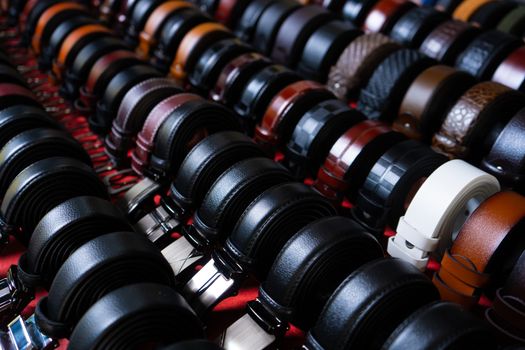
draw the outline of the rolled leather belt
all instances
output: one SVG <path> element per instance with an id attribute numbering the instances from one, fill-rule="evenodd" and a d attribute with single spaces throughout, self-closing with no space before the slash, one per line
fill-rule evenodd
<path id="1" fill-rule="evenodd" d="M 258 53 L 246 53 L 229 62 L 220 73 L 215 85 L 210 92 L 210 97 L 215 101 L 220 102 L 232 108 L 238 102 L 239 97 L 242 93 L 244 88 L 253 75 L 264 68 L 270 65 L 272 61 Z"/>
<path id="2" fill-rule="evenodd" d="M 139 37 L 140 33 L 143 29 L 148 19 L 154 10 L 164 2 L 164 0 L 140 0 L 142 1 L 137 1 L 135 6 L 133 7 L 132 11 L 128 12 L 127 27 L 125 29 L 124 38 L 127 42 L 136 47 L 139 43 Z"/>
<path id="3" fill-rule="evenodd" d="M 212 20 L 202 12 L 191 7 L 179 10 L 169 18 L 161 31 L 157 47 L 153 52 L 152 63 L 164 73 L 167 73 L 179 47 L 181 42 L 187 33 L 195 27 L 201 24 L 210 22 Z"/>
<path id="4" fill-rule="evenodd" d="M 476 80 L 469 74 L 444 65 L 437 65 L 428 68 L 418 75 L 407 90 L 401 104 L 398 115 L 393 124 L 394 129 L 403 133 L 409 137 L 421 140 L 428 142 L 441 125 L 447 113 L 458 99 L 470 88 L 476 83 Z"/>
<path id="5" fill-rule="evenodd" d="M 395 41 L 403 45 L 414 48 L 419 48 L 422 42 L 432 30 L 442 22 L 448 19 L 447 15 L 430 7 L 417 7 L 411 9 L 401 17 L 393 27 L 389 35 Z"/>
<path id="6" fill-rule="evenodd" d="M 214 18 L 220 23 L 224 24 L 230 28 L 235 27 L 239 17 L 242 15 L 248 5 L 248 2 L 236 0 L 219 0 L 216 9 L 214 13 Z"/>
<path id="7" fill-rule="evenodd" d="M 301 229 L 289 239 L 277 257 L 266 279 L 262 284 L 256 299 L 248 303 L 247 314 L 226 330 L 221 343 L 226 348 L 233 348 L 237 346 L 244 348 L 263 349 L 284 334 L 290 322 L 304 330 L 312 327 L 327 299 L 347 275 L 367 262 L 383 256 L 382 248 L 374 238 L 350 219 L 341 217 L 331 217 L 317 220 Z M 233 335 L 245 327 L 251 336 L 238 338 Z"/>
<path id="8" fill-rule="evenodd" d="M 201 100 L 193 100 L 183 104 L 169 115 L 158 129 L 154 141 L 154 145 L 150 160 L 149 172 L 153 178 L 157 177 L 165 179 L 176 174 L 186 154 L 198 142 L 208 135 L 221 131 L 230 130 L 240 130 L 239 124 L 233 113 L 217 103 Z"/>
<path id="9" fill-rule="evenodd" d="M 68 347 L 72 350 L 100 350 L 109 348 L 121 350 L 137 348 L 146 344 L 164 344 L 176 341 L 204 337 L 203 325 L 181 295 L 171 288 L 160 284 L 140 283 L 121 287 L 105 295 L 92 306 L 79 321 L 71 335 Z"/>
<path id="10" fill-rule="evenodd" d="M 492 349 L 497 348 L 495 340 L 487 326 L 474 316 L 457 305 L 449 302 L 440 302 L 438 301 L 422 307 L 411 315 L 401 324 L 393 332 L 383 345 L 383 349 L 388 350 L 399 350 L 409 348 L 420 350 L 436 347 L 451 348 L 459 348 L 471 346 L 478 349 Z"/>
<path id="11" fill-rule="evenodd" d="M 352 214 L 355 219 L 370 231 L 379 236 L 383 234 L 385 226 L 396 227 L 399 219 L 404 213 L 407 205 L 420 184 L 436 169 L 446 161 L 446 157 L 434 152 L 427 146 L 414 140 L 408 140 L 395 145 L 379 158 L 370 171 L 363 185 L 359 191 L 355 202 L 356 206 L 352 208 Z"/>
<path id="12" fill-rule="evenodd" d="M 469 21 L 471 23 L 482 28 L 488 29 L 496 27 L 499 22 L 503 19 L 505 15 L 517 7 L 517 3 L 509 2 L 492 1 L 485 4 L 480 7 L 470 16 Z"/>
<path id="13" fill-rule="evenodd" d="M 113 232 L 98 237 L 85 243 L 73 252 L 64 262 L 58 271 L 50 287 L 48 296 L 39 300 L 35 313 L 38 326 L 45 334 L 54 338 L 61 338 L 68 337 L 75 325 L 96 301 L 112 291 L 124 286 L 136 283 L 157 283 L 167 286 L 175 285 L 174 277 L 165 259 L 155 246 L 144 237 L 134 232 Z"/>
<path id="14" fill-rule="evenodd" d="M 372 75 L 366 86 L 360 93 L 357 108 L 365 114 L 369 119 L 390 121 L 394 119 L 395 113 L 399 108 L 403 95 L 416 77 L 424 70 L 435 64 L 435 61 L 414 50 L 408 49 L 402 49 L 392 53 L 381 62 Z"/>
<path id="15" fill-rule="evenodd" d="M 337 60 L 348 45 L 355 39 L 363 33 L 348 23 L 338 20 L 333 20 L 316 29 L 306 42 L 302 51 L 297 68 L 298 72 L 303 76 L 323 83 L 327 81 L 329 71 L 331 67 Z"/>
<path id="16" fill-rule="evenodd" d="M 365 32 L 389 34 L 392 28 L 399 18 L 416 6 L 413 2 L 401 0 L 379 0 L 372 8 L 364 21 L 363 28 Z"/>
<path id="17" fill-rule="evenodd" d="M 259 279 L 264 279 L 277 255 L 288 239 L 303 227 L 316 220 L 321 218 L 335 215 L 335 210 L 327 200 L 317 194 L 304 184 L 300 183 L 285 183 L 273 187 L 265 191 L 252 202 L 244 211 L 226 242 L 223 249 L 214 251 L 212 258 L 188 283 L 184 288 L 183 292 L 191 304 L 198 313 L 204 313 L 218 302 L 236 292 L 248 272 L 254 272 Z"/>
<path id="18" fill-rule="evenodd" d="M 68 199 L 83 195 L 89 195 L 104 198 L 108 198 L 106 189 L 93 170 L 83 163 L 75 159 L 60 157 L 53 157 L 35 162 L 20 172 L 10 184 L 2 201 L 1 212 L 2 231 L 3 235 L 13 233 L 17 230 L 16 235 L 23 243 L 27 243 L 35 226 L 45 214 L 57 205 Z"/>
<path id="19" fill-rule="evenodd" d="M 148 58 L 153 48 L 155 48 L 162 29 L 168 18 L 178 11 L 193 6 L 191 3 L 180 1 L 167 1 L 155 8 L 146 21 L 144 27 L 139 36 L 139 45 L 137 49 L 137 52 L 141 57 Z"/>
<path id="20" fill-rule="evenodd" d="M 510 12 L 501 20 L 497 26 L 497 29 L 504 32 L 518 36 L 522 35 L 525 29 L 525 6 L 519 6 Z"/>
<path id="21" fill-rule="evenodd" d="M 464 93 L 450 110 L 439 130 L 433 137 L 433 148 L 450 156 L 461 157 L 467 157 L 471 159 L 479 159 L 483 153 L 482 146 L 492 127 L 497 124 L 508 120 L 523 107 L 523 94 L 494 82 L 483 82 L 475 85 Z M 494 119 L 494 115 L 498 115 L 498 119 Z"/>
<path id="22" fill-rule="evenodd" d="M 281 65 L 269 65 L 250 77 L 241 93 L 238 103 L 234 107 L 235 111 L 242 117 L 249 134 L 253 132 L 255 124 L 260 121 L 272 98 L 281 90 L 290 84 L 300 80 L 298 74 Z"/>
<path id="23" fill-rule="evenodd" d="M 447 65 L 454 65 L 455 62 L 460 53 L 462 53 L 466 46 L 480 33 L 479 29 L 467 23 L 456 20 L 449 20 L 442 23 L 429 33 L 419 48 L 420 52 Z"/>
<path id="24" fill-rule="evenodd" d="M 53 59 L 55 59 L 65 38 L 69 35 L 69 33 L 81 26 L 89 24 L 94 24 L 96 20 L 87 15 L 81 15 L 65 20 L 58 25 L 51 34 L 47 45 L 41 49 L 42 51 L 38 58 L 39 66 L 40 70 L 48 71 L 52 66 Z"/>
<path id="25" fill-rule="evenodd" d="M 17 84 L 9 83 L 0 83 L 0 111 L 16 105 L 24 105 L 38 107 L 42 108 L 38 101 L 36 96 L 27 88 L 23 86 Z"/>
<path id="26" fill-rule="evenodd" d="M 403 135 L 392 130 L 387 126 L 381 122 L 365 120 L 359 123 L 346 131 L 333 145 L 317 175 L 317 179 L 313 187 L 322 194 L 331 200 L 340 203 L 345 195 L 352 199 L 365 180 L 370 170 L 378 159 L 394 145 L 404 140 Z"/>
<path id="27" fill-rule="evenodd" d="M 0 111 L 0 148 L 4 146 L 7 142 L 20 133 L 31 129 L 40 128 L 46 128 L 59 130 L 63 130 L 62 126 L 41 108 L 32 106 L 20 105 L 14 105 Z"/>
<path id="28" fill-rule="evenodd" d="M 523 282 L 525 279 L 525 253 L 522 253 L 510 275 L 504 287 L 497 290 L 494 302 L 491 308 L 485 311 L 485 315 L 486 319 L 504 343 L 513 344 L 524 344 L 525 341 L 523 325 L 525 320 L 525 287 Z"/>
<path id="29" fill-rule="evenodd" d="M 429 258 L 429 254 L 433 252 L 440 258 L 451 243 L 460 226 L 481 203 L 500 189 L 499 183 L 496 178 L 476 168 L 461 160 L 451 160 L 441 166 L 430 175 L 416 193 L 406 211 L 405 215 L 400 218 L 396 231 L 397 235 L 388 239 L 388 252 L 392 257 L 396 257 L 409 262 L 424 271 Z M 428 212 L 425 208 L 432 203 L 434 210 Z M 437 195 L 440 199 L 439 207 L 435 205 Z"/>
<path id="30" fill-rule="evenodd" d="M 131 50 L 116 50 L 101 57 L 95 62 L 90 70 L 85 86 L 80 89 L 81 99 L 87 107 L 94 108 L 97 100 L 101 98 L 104 91 L 112 78 L 121 71 L 132 66 L 143 63 Z"/>
<path id="31" fill-rule="evenodd" d="M 96 197 L 83 196 L 70 199 L 58 205 L 45 215 L 35 228 L 28 247 L 28 251 L 21 256 L 18 261 L 18 266 L 10 266 L 8 280 L 11 287 L 10 294 L 10 305 L 3 304 L 1 312 L 2 316 L 13 319 L 15 315 L 20 313 L 35 296 L 35 290 L 38 286 L 48 289 L 56 273 L 64 261 L 73 251 L 86 242 L 100 235 L 121 230 L 133 230 L 118 210 L 107 201 Z"/>
<path id="32" fill-rule="evenodd" d="M 36 27 L 31 39 L 31 48 L 37 56 L 40 55 L 42 48 L 46 47 L 50 37 L 53 32 L 60 23 L 69 17 L 75 17 L 75 16 L 87 14 L 87 8 L 80 4 L 73 2 L 59 2 L 49 7 L 40 15 L 36 24 Z"/>
<path id="33" fill-rule="evenodd" d="M 244 42 L 251 43 L 253 38 L 257 23 L 262 14 L 266 9 L 268 7 L 277 2 L 273 0 L 254 0 L 249 3 L 241 15 L 235 27 L 234 33 L 238 38 Z"/>
<path id="34" fill-rule="evenodd" d="M 266 55 L 270 55 L 272 51 L 276 37 L 283 23 L 289 15 L 300 8 L 301 6 L 297 1 L 285 0 L 283 1 L 276 1 L 266 7 L 257 20 L 256 25 L 251 43 L 253 44 L 256 49 Z"/>
<path id="35" fill-rule="evenodd" d="M 128 152 L 133 146 L 133 142 L 136 135 L 141 129 L 147 116 L 155 106 L 163 100 L 171 96 L 181 92 L 181 90 L 173 80 L 162 78 L 152 78 L 139 83 L 126 92 L 118 109 L 116 117 L 113 121 L 111 131 L 105 139 L 106 152 L 118 165 L 126 161 Z"/>
<path id="36" fill-rule="evenodd" d="M 92 41 L 83 47 L 72 62 L 71 66 L 66 70 L 60 91 L 62 95 L 71 100 L 75 100 L 78 96 L 80 87 L 84 86 L 87 81 L 90 72 L 97 61 L 106 55 L 116 51 L 129 49 L 122 39 L 114 37 L 103 37 Z"/>
<path id="37" fill-rule="evenodd" d="M 69 133 L 60 130 L 45 128 L 35 128 L 20 133 L 8 141 L 0 150 L 0 198 L 3 198 L 10 184 L 19 173 L 27 167 L 40 160 L 52 157 L 66 157 L 78 160 L 91 167 L 91 159 L 80 143 L 71 137 Z"/>
<path id="38" fill-rule="evenodd" d="M 523 143 L 521 141 L 521 136 L 525 127 L 525 109 L 522 109 L 511 119 L 499 134 L 487 155 L 483 159 L 481 163 L 481 168 L 497 177 L 503 185 L 513 187 L 517 190 L 521 191 L 525 190 L 525 183 L 524 179 L 525 171 L 525 152 Z"/>
<path id="39" fill-rule="evenodd" d="M 219 40 L 233 37 L 233 35 L 227 28 L 220 24 L 211 22 L 199 24 L 188 32 L 187 32 L 177 49 L 175 57 L 171 65 L 170 70 L 171 75 L 177 79 L 184 80 L 193 69 L 196 63 L 197 59 L 210 44 Z"/>
<path id="40" fill-rule="evenodd" d="M 343 18 L 351 22 L 356 26 L 361 27 L 366 17 L 372 8 L 377 2 L 377 0 L 348 0 L 343 3 L 341 13 Z"/>
<path id="41" fill-rule="evenodd" d="M 331 99 L 318 104 L 305 113 L 295 127 L 286 148 L 285 155 L 285 161 L 287 166 L 298 179 L 303 179 L 308 176 L 315 177 L 316 173 L 329 152 L 331 147 L 346 130 L 352 127 L 356 124 L 364 120 L 364 116 L 356 110 L 351 109 L 339 100 Z"/>
<path id="42" fill-rule="evenodd" d="M 493 0 L 464 0 L 459 4 L 453 12 L 452 15 L 454 19 L 460 20 L 465 22 L 469 21 L 470 17 L 482 6 L 492 1 Z"/>
<path id="43" fill-rule="evenodd" d="M 359 90 L 369 79 L 376 67 L 388 56 L 396 50 L 401 49 L 400 45 L 396 44 L 385 35 L 378 33 L 371 33 L 362 35 L 353 40 L 345 49 L 336 62 L 331 68 L 328 77 L 327 86 L 339 99 L 346 100 L 355 96 Z"/>
<path id="44" fill-rule="evenodd" d="M 217 244 L 222 244 L 229 234 L 245 209 L 249 206 L 251 202 L 266 190 L 276 185 L 291 181 L 291 176 L 286 169 L 272 160 L 265 158 L 248 158 L 233 165 L 218 177 L 213 183 L 193 217 L 193 224 L 183 228 L 183 236 L 162 250 L 178 278 L 183 271 L 198 257 L 210 253 Z M 194 272 L 189 269 L 190 277 Z"/>
<path id="45" fill-rule="evenodd" d="M 516 90 L 525 91 L 525 47 L 520 47 L 514 51 L 501 62 L 496 70 L 493 75 L 491 80 L 500 83 Z"/>
<path id="46" fill-rule="evenodd" d="M 13 67 L 7 64 L 4 64 L 0 63 L 0 81 L 4 83 L 10 83 L 22 86 L 27 88 L 29 87 L 27 81 L 24 76 L 23 76 Z"/>
<path id="47" fill-rule="evenodd" d="M 477 302 L 481 293 L 490 284 L 497 286 L 503 276 L 507 276 L 525 248 L 525 239 L 519 234 L 525 226 L 525 197 L 513 192 L 499 192 L 486 200 L 475 210 L 463 225 L 451 248 L 445 252 L 440 269 L 434 276 L 433 281 L 440 292 L 442 299 L 456 302 L 467 308 L 473 307 Z"/>
<path id="48" fill-rule="evenodd" d="M 203 91 L 203 94 L 207 94 L 210 89 L 215 86 L 220 73 L 228 63 L 239 56 L 252 51 L 251 47 L 243 43 L 237 39 L 228 38 L 217 42 L 211 45 L 199 58 L 194 68 L 188 77 L 188 79 L 192 86 Z"/>
<path id="49" fill-rule="evenodd" d="M 273 154 L 278 146 L 282 146 L 288 142 L 295 127 L 301 117 L 308 111 L 321 102 L 331 99 L 335 96 L 319 83 L 307 80 L 302 80 L 291 84 L 281 90 L 271 101 L 262 118 L 260 124 L 256 126 L 255 133 L 255 139 L 269 154 Z"/>
<path id="50" fill-rule="evenodd" d="M 103 94 L 102 99 L 98 101 L 96 112 L 91 115 L 89 119 L 90 128 L 98 134 L 103 135 L 107 134 L 110 130 L 113 119 L 116 115 L 121 102 L 127 92 L 136 85 L 144 81 L 161 76 L 160 72 L 146 64 L 141 65 L 136 65 L 125 69 L 116 74 L 109 82 Z"/>
<path id="51" fill-rule="evenodd" d="M 188 154 L 181 165 L 178 173 L 170 188 L 170 196 L 183 210 L 187 212 L 200 205 L 213 184 L 225 171 L 238 162 L 247 159 L 264 156 L 262 150 L 250 139 L 246 136 L 236 131 L 223 131 L 209 136 L 204 139 L 195 146 Z"/>
<path id="52" fill-rule="evenodd" d="M 377 259 L 359 267 L 347 277 L 329 299 L 314 327 L 310 331 L 307 336 L 305 348 L 309 350 L 318 350 L 322 349 L 331 350 L 347 348 L 380 348 L 393 330 L 404 321 L 404 319 L 419 308 L 439 299 L 439 295 L 436 289 L 425 275 L 409 264 L 397 259 Z"/>
<path id="53" fill-rule="evenodd" d="M 107 28 L 99 24 L 88 24 L 79 27 L 69 33 L 62 43 L 57 57 L 53 61 L 52 71 L 55 78 L 59 81 L 62 79 L 62 75 L 66 69 L 70 67 L 79 50 L 89 42 L 97 38 L 111 35 L 111 31 Z"/>
<path id="54" fill-rule="evenodd" d="M 22 45 L 27 46 L 31 45 L 31 39 L 36 29 L 37 24 L 39 19 L 43 12 L 53 5 L 59 2 L 58 0 L 31 0 L 27 1 L 24 7 L 23 12 L 20 17 L 18 22 L 19 28 L 21 35 L 21 41 Z"/>
<path id="55" fill-rule="evenodd" d="M 137 136 L 136 147 L 132 155 L 132 167 L 135 172 L 142 175 L 144 170 L 149 166 L 151 153 L 154 149 L 156 136 L 161 126 L 168 117 L 181 106 L 191 101 L 202 101 L 201 97 L 194 94 L 185 93 L 179 94 L 167 98 L 158 104 L 147 116 L 142 129 Z"/>
<path id="56" fill-rule="evenodd" d="M 482 80 L 486 80 L 491 78 L 499 64 L 514 50 L 523 45 L 523 41 L 519 38 L 513 36 L 496 30 L 492 30 L 481 34 L 468 45 L 457 59 L 455 64 L 456 68 L 463 70 L 477 77 Z"/>
<path id="57" fill-rule="evenodd" d="M 450 15 L 463 0 L 437 0 L 435 6 L 435 8 Z"/>
<path id="58" fill-rule="evenodd" d="M 315 5 L 308 5 L 300 8 L 290 14 L 280 26 L 274 42 L 270 56 L 274 62 L 294 68 L 297 66 L 301 54 L 308 40 L 315 31 L 335 17 L 330 12 Z"/>

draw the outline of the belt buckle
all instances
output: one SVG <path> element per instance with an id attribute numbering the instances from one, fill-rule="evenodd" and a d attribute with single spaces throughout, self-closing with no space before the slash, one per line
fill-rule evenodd
<path id="1" fill-rule="evenodd" d="M 15 316 L 18 313 L 33 299 L 31 291 L 18 280 L 17 275 L 17 269 L 16 265 L 12 265 L 8 270 L 6 278 L 0 279 L 0 318 L 3 324 L 8 320 Z"/>
<path id="2" fill-rule="evenodd" d="M 162 205 L 160 205 L 140 219 L 134 226 L 137 231 L 144 233 L 151 242 L 155 243 L 159 243 L 162 239 L 167 237 L 180 228 L 181 222 L 179 218 Z"/>
<path id="3" fill-rule="evenodd" d="M 56 348 L 57 342 L 53 339 L 48 337 L 41 332 L 36 323 L 35 316 L 33 315 L 24 321 L 21 316 L 17 316 L 14 320 L 9 323 L 8 328 L 8 333 L 4 336 L 0 336 L 2 349 L 17 350 L 48 350 Z"/>

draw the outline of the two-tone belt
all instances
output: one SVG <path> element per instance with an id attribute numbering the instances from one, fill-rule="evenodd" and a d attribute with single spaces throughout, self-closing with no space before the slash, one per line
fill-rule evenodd
<path id="1" fill-rule="evenodd" d="M 226 329 L 221 338 L 221 344 L 226 348 L 239 348 L 262 349 L 273 343 L 286 332 L 290 322 L 304 330 L 313 326 L 329 296 L 348 275 L 365 263 L 383 256 L 383 252 L 377 240 L 351 220 L 343 217 L 331 217 L 317 220 L 301 229 L 289 239 L 275 260 L 267 277 L 259 289 L 259 294 L 255 300 L 248 302 L 247 313 Z"/>
<path id="2" fill-rule="evenodd" d="M 416 193 L 406 211 L 405 215 L 400 218 L 396 231 L 397 235 L 388 239 L 388 251 L 390 255 L 412 263 L 421 270 L 425 269 L 431 252 L 435 252 L 439 258 L 452 243 L 453 238 L 460 227 L 481 203 L 500 189 L 499 183 L 496 178 L 461 160 L 451 160 L 441 166 L 430 175 Z M 430 206 L 433 210 L 427 210 Z"/>

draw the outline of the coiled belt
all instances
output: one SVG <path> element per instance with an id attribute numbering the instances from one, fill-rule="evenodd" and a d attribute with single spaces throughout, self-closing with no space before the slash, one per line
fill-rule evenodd
<path id="1" fill-rule="evenodd" d="M 15 177 L 28 166 L 40 160 L 52 157 L 66 157 L 78 160 L 91 167 L 91 160 L 89 156 L 82 146 L 65 131 L 45 128 L 35 128 L 21 133 L 15 136 L 3 146 L 0 152 L 0 197 L 3 198 L 7 189 Z"/>
<path id="2" fill-rule="evenodd" d="M 44 215 L 57 205 L 68 199 L 79 196 L 88 195 L 104 198 L 108 197 L 106 189 L 93 170 L 83 163 L 75 159 L 60 157 L 54 157 L 35 162 L 20 172 L 11 183 L 6 192 L 0 209 L 2 222 L 2 234 L 13 234 L 18 228 L 17 235 L 23 242 L 27 243 L 35 226 Z"/>
<path id="3" fill-rule="evenodd" d="M 126 285 L 144 282 L 157 283 L 168 286 L 174 286 L 174 276 L 169 266 L 163 256 L 147 238 L 134 232 L 116 232 L 100 236 L 86 243 L 73 252 L 65 261 L 57 273 L 49 290 L 48 296 L 40 300 L 37 306 L 36 313 L 37 324 L 42 331 L 49 336 L 56 338 L 67 337 L 74 326 L 89 308 L 99 299 L 108 293 Z"/>
<path id="4" fill-rule="evenodd" d="M 447 15 L 430 7 L 416 7 L 409 11 L 399 19 L 392 29 L 390 36 L 394 41 L 413 48 L 419 48 L 422 42 L 432 30 L 447 19 L 449 19 Z"/>
<path id="5" fill-rule="evenodd" d="M 324 349 L 329 350 L 347 348 L 358 348 L 367 347 L 380 348 L 390 334 L 403 320 L 420 307 L 439 299 L 439 294 L 428 278 L 414 267 L 407 263 L 396 259 L 378 259 L 362 266 L 357 269 L 349 276 L 345 280 L 329 299 L 316 324 L 309 332 L 306 342 L 306 348 L 310 350 Z"/>
<path id="6" fill-rule="evenodd" d="M 159 103 L 168 97 L 177 93 L 181 92 L 180 88 L 171 80 L 164 78 L 152 78 L 139 83 L 126 92 L 118 109 L 117 115 L 113 122 L 110 134 L 106 137 L 105 141 L 106 151 L 117 163 L 121 163 L 127 157 L 127 153 L 132 146 L 134 138 L 141 128 L 150 111 Z"/>
<path id="7" fill-rule="evenodd" d="M 317 220 L 301 229 L 290 238 L 277 257 L 266 279 L 259 289 L 259 294 L 256 300 L 248 303 L 247 315 L 236 322 L 225 331 L 222 342 L 226 349 L 238 346 L 242 348 L 263 349 L 277 337 L 282 336 L 290 321 L 302 329 L 307 329 L 313 325 L 327 299 L 348 274 L 365 263 L 383 256 L 382 249 L 377 241 L 352 220 L 341 217 L 331 217 Z M 229 336 L 243 326 L 247 327 L 249 336 L 239 337 Z M 264 344 L 258 343 L 263 339 Z M 253 332 L 256 328 L 260 332 Z"/>
<path id="8" fill-rule="evenodd" d="M 158 343 L 166 343 L 179 340 L 204 337 L 203 325 L 179 293 L 168 287 L 158 284 L 144 283 L 125 286 L 107 294 L 99 300 L 89 309 L 78 323 L 71 336 L 68 348 L 72 350 L 102 350 L 110 348 L 116 350 L 128 350 L 145 344 Z"/>

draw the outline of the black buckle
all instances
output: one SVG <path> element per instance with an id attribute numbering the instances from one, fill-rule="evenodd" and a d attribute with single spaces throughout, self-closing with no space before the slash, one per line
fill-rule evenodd
<path id="1" fill-rule="evenodd" d="M 247 312 L 254 321 L 264 330 L 268 333 L 277 336 L 283 336 L 289 328 L 289 323 L 280 319 L 265 308 L 261 302 L 257 299 L 247 303 Z"/>

